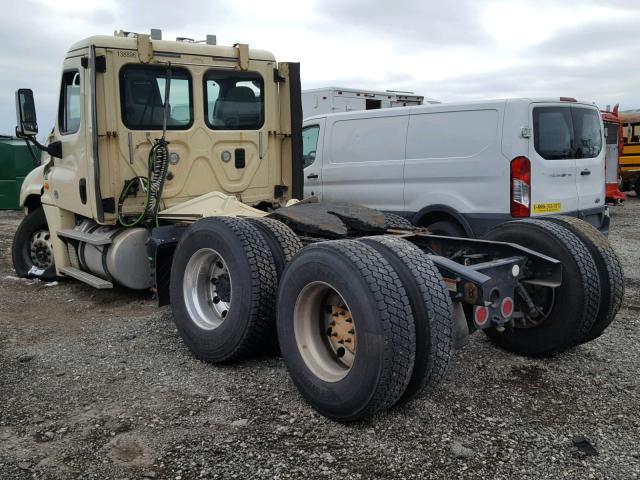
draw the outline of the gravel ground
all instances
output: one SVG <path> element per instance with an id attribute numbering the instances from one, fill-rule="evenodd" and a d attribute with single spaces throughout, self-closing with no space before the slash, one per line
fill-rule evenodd
<path id="1" fill-rule="evenodd" d="M 627 289 L 624 306 L 613 325 L 602 338 L 549 360 L 524 359 L 498 350 L 478 333 L 458 355 L 448 379 L 429 397 L 360 424 L 345 426 L 330 421 L 314 412 L 296 392 L 279 357 L 262 358 L 227 366 L 210 366 L 194 359 L 178 337 L 168 309 L 157 309 L 149 295 L 122 290 L 98 291 L 71 280 L 50 286 L 40 282 L 16 279 L 10 265 L 10 242 L 21 214 L 0 211 L 0 478 L 52 479 L 225 478 L 338 478 L 345 479 L 402 478 L 583 479 L 631 479 L 640 477 L 640 348 L 640 299 L 640 201 L 632 196 L 624 207 L 613 209 L 611 240 L 624 262 Z"/>

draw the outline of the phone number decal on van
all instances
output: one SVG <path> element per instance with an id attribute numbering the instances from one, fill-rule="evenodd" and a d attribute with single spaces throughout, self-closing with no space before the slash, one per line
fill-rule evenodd
<path id="1" fill-rule="evenodd" d="M 539 203 L 533 205 L 533 213 L 555 213 L 561 211 L 561 205 L 560 201 L 555 203 Z"/>

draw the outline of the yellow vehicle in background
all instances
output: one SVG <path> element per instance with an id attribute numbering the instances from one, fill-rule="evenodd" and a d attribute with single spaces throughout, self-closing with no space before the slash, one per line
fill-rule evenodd
<path id="1" fill-rule="evenodd" d="M 622 127 L 624 144 L 622 154 L 620 158 L 619 164 L 621 180 L 621 190 L 624 191 L 634 190 L 640 196 L 640 110 L 634 110 L 619 113 L 619 117 Z"/>

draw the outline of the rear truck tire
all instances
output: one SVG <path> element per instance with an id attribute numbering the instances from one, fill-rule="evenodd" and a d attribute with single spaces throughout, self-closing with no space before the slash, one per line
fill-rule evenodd
<path id="1" fill-rule="evenodd" d="M 304 246 L 293 230 L 282 222 L 271 218 L 250 218 L 246 220 L 251 223 L 260 231 L 272 254 L 275 264 L 278 280 L 279 280 L 286 265 Z"/>
<path id="2" fill-rule="evenodd" d="M 563 265 L 562 284 L 556 288 L 520 283 L 539 312 L 532 312 L 527 307 L 522 293 L 514 292 L 515 309 L 511 326 L 506 327 L 502 332 L 493 327 L 483 330 L 493 342 L 504 349 L 515 353 L 533 357 L 547 357 L 566 350 L 580 343 L 590 331 L 597 317 L 600 300 L 600 283 L 596 263 L 586 246 L 577 236 L 564 226 L 549 221 L 534 219 L 527 219 L 504 223 L 489 231 L 483 238 L 490 240 L 514 243 L 559 260 Z"/>
<path id="3" fill-rule="evenodd" d="M 410 381 L 415 359 L 415 328 L 408 296 L 397 273 L 384 256 L 371 246 L 354 240 L 337 240 L 321 242 L 303 248 L 285 269 L 279 289 L 277 330 L 282 355 L 293 382 L 307 402 L 328 418 L 343 422 L 361 420 L 396 403 L 401 397 Z"/>
<path id="4" fill-rule="evenodd" d="M 260 232 L 268 247 L 273 257 L 276 270 L 276 279 L 278 283 L 286 266 L 299 250 L 303 248 L 303 244 L 293 230 L 282 222 L 271 218 L 247 218 Z M 279 350 L 276 328 L 274 327 L 270 336 L 264 344 L 263 353 L 270 355 L 277 354 Z M 274 318 L 274 326 L 275 326 L 275 316 Z"/>
<path id="5" fill-rule="evenodd" d="M 194 223 L 181 238 L 173 258 L 170 285 L 170 295 L 174 321 L 183 340 L 197 358 L 211 362 L 225 362 L 248 357 L 259 353 L 272 334 L 274 327 L 274 313 L 277 288 L 276 268 L 273 257 L 260 231 L 251 223 L 243 219 L 228 217 L 212 217 L 202 219 Z"/>
<path id="6" fill-rule="evenodd" d="M 43 208 L 39 207 L 30 212 L 20 223 L 15 233 L 12 244 L 12 262 L 17 275 L 23 278 L 37 278 L 47 281 L 57 280 L 51 237 Z"/>
<path id="7" fill-rule="evenodd" d="M 462 227 L 458 224 L 451 221 L 444 220 L 442 221 L 438 221 L 428 225 L 426 227 L 431 234 L 436 235 L 455 237 L 463 238 L 467 237 L 466 233 Z"/>
<path id="8" fill-rule="evenodd" d="M 548 216 L 543 219 L 560 224 L 569 229 L 582 240 L 594 259 L 598 269 L 601 291 L 601 299 L 597 317 L 590 331 L 580 343 L 586 343 L 597 338 L 602 335 L 608 326 L 612 323 L 621 307 L 624 295 L 624 273 L 620 260 L 606 237 L 599 230 L 589 223 L 575 217 L 561 216 Z"/>
<path id="9" fill-rule="evenodd" d="M 396 229 L 407 230 L 405 229 L 413 230 L 416 228 L 409 220 L 399 215 L 391 213 L 384 213 L 385 222 L 388 229 Z"/>
<path id="10" fill-rule="evenodd" d="M 441 382 L 445 377 L 455 352 L 455 334 L 451 299 L 440 273 L 428 256 L 424 252 L 407 240 L 390 236 L 375 236 L 360 239 L 360 241 L 370 245 L 386 258 L 397 273 L 407 293 L 415 325 L 416 345 L 415 362 L 410 382 L 398 403 L 405 403 L 413 398 L 423 396 L 434 386 Z"/>

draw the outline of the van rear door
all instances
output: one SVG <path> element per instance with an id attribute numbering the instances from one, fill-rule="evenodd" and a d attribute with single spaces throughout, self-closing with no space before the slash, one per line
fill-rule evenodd
<path id="1" fill-rule="evenodd" d="M 577 186 L 575 177 L 576 173 L 576 161 L 573 156 L 572 138 L 573 134 L 573 125 L 570 105 L 555 103 L 546 104 L 542 103 L 533 103 L 531 109 L 533 132 L 533 140 L 530 144 L 531 178 L 531 216 L 576 211 L 579 207 Z"/>
<path id="2" fill-rule="evenodd" d="M 571 107 L 574 136 L 574 155 L 576 163 L 576 180 L 578 196 L 578 209 L 586 214 L 588 210 L 603 207 L 605 200 L 605 161 L 606 149 L 604 148 L 603 129 L 600 112 L 594 107 L 575 105 Z"/>

